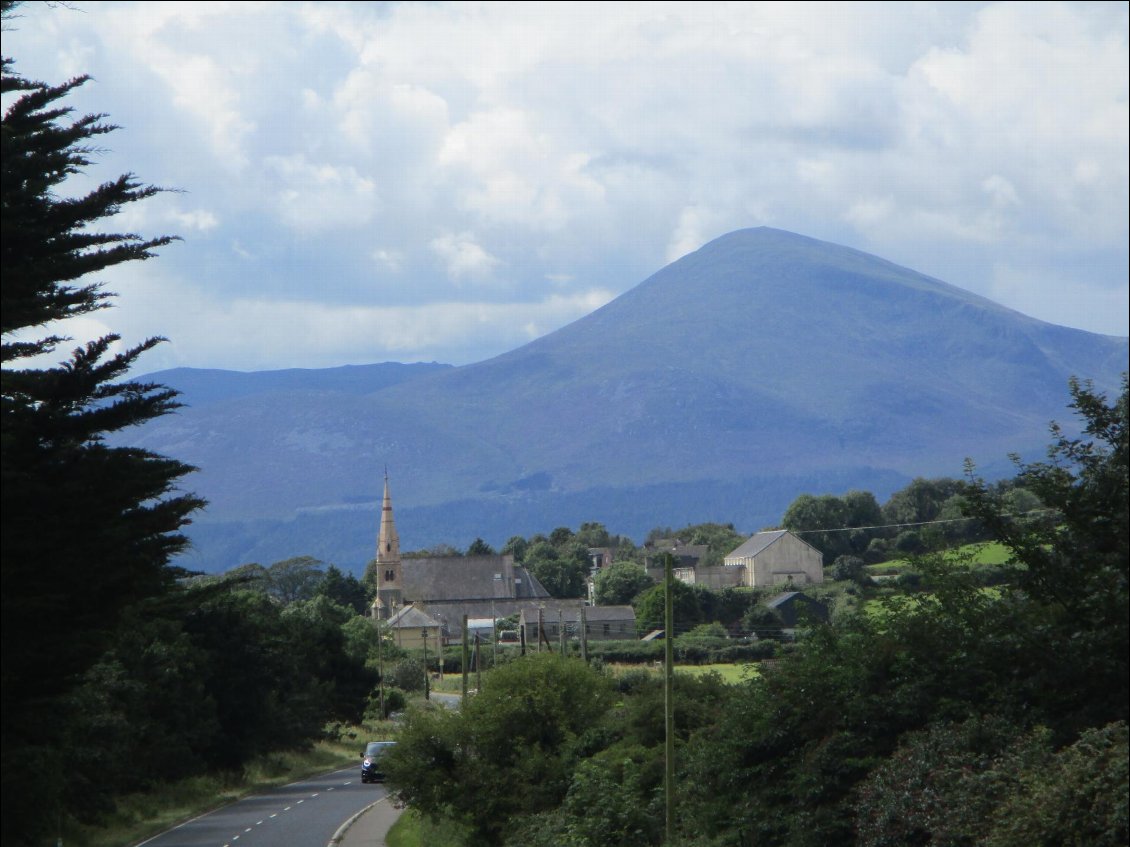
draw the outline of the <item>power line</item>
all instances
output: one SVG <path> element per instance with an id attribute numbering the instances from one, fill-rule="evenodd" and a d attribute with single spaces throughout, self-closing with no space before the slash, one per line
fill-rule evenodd
<path id="1" fill-rule="evenodd" d="M 975 516 L 949 519 L 938 519 L 926 521 L 864 526 L 858 526 L 822 529 L 788 530 L 796 535 L 819 533 L 847 532 L 857 530 L 868 530 L 922 526 L 973 521 L 981 520 Z M 1039 509 L 1017 514 L 1005 514 L 1001 517 L 1014 518 L 1022 518 L 1036 515 L 1055 514 L 1059 511 L 1055 509 Z"/>

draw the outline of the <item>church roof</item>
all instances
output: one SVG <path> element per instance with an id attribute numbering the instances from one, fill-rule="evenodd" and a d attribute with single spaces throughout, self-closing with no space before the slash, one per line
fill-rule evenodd
<path id="1" fill-rule="evenodd" d="M 404 599 L 424 603 L 445 601 L 535 598 L 550 597 L 549 593 L 533 575 L 523 567 L 514 565 L 513 555 L 405 558 L 401 563 Z"/>

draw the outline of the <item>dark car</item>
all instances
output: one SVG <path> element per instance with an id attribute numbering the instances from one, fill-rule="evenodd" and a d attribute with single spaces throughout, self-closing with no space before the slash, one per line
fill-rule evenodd
<path id="1" fill-rule="evenodd" d="M 383 782 L 385 777 L 380 761 L 384 753 L 396 743 L 392 741 L 373 741 L 367 743 L 364 751 L 361 755 L 362 759 L 361 770 L 361 783 L 367 783 L 372 782 L 376 783 Z"/>

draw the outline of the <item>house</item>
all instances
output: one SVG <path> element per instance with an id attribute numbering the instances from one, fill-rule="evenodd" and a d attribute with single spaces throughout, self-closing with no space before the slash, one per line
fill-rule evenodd
<path id="1" fill-rule="evenodd" d="M 386 623 L 397 646 L 406 649 L 418 649 L 425 646 L 429 649 L 436 649 L 441 645 L 443 636 L 443 624 L 424 610 L 413 605 L 407 605 L 398 610 Z"/>
<path id="2" fill-rule="evenodd" d="M 594 573 L 611 565 L 614 557 L 615 549 L 610 547 L 592 547 L 587 550 L 592 566 L 592 572 Z"/>
<path id="3" fill-rule="evenodd" d="M 737 587 L 760 588 L 770 586 L 815 584 L 823 581 L 823 556 L 820 551 L 786 529 L 757 533 L 725 557 L 721 566 L 704 566 L 701 561 L 706 555 L 706 546 L 674 545 L 670 551 L 675 558 L 673 565 L 673 577 L 687 584 L 698 585 L 713 590 Z M 649 576 L 662 581 L 663 555 L 649 557 Z"/>
<path id="4" fill-rule="evenodd" d="M 823 553 L 788 530 L 776 530 L 756 533 L 740 546 L 724 557 L 722 569 L 712 569 L 723 574 L 710 574 L 714 578 L 725 577 L 728 571 L 735 581 L 729 584 L 755 588 L 782 585 L 795 585 L 823 583 Z"/>
<path id="5" fill-rule="evenodd" d="M 566 640 L 580 639 L 583 630 L 587 641 L 612 640 L 627 640 L 635 638 L 635 612 L 631 606 L 585 606 L 573 601 L 554 601 L 525 607 L 520 612 L 519 625 L 524 631 L 526 644 L 535 649 L 539 639 L 539 633 L 552 645 L 557 645 L 563 633 Z"/>
<path id="6" fill-rule="evenodd" d="M 693 572 L 709 551 L 708 545 L 697 545 L 687 544 L 677 537 L 667 539 L 658 539 L 646 545 L 645 562 L 645 569 L 655 582 L 660 583 L 664 580 L 667 553 L 672 556 L 672 567 L 675 578 L 685 582 L 694 583 Z"/>

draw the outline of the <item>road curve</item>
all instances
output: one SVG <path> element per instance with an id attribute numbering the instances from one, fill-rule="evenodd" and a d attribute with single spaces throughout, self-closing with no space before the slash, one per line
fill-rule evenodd
<path id="1" fill-rule="evenodd" d="M 383 785 L 361 784 L 359 765 L 298 782 L 241 800 L 189 821 L 137 845 L 147 847 L 327 847 L 342 824 L 386 794 Z"/>

